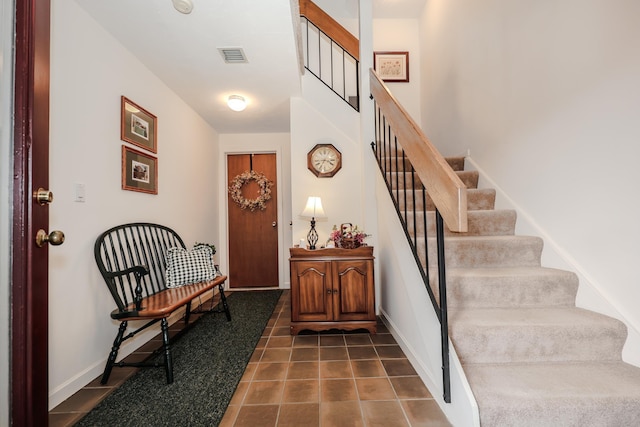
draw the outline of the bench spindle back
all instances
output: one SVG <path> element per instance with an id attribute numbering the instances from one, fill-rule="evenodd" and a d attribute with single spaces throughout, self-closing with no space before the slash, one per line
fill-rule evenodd
<path id="1" fill-rule="evenodd" d="M 142 276 L 141 283 L 144 297 L 152 295 L 165 289 L 166 253 L 168 248 L 175 247 L 187 248 L 182 239 L 171 229 L 162 225 L 147 223 L 130 223 L 111 228 L 100 235 L 94 246 L 94 254 L 99 269 L 106 282 L 119 310 L 124 312 L 127 306 L 134 302 L 135 292 L 137 282 L 133 272 L 126 275 L 109 275 L 112 273 L 126 270 L 136 266 L 144 266 L 149 270 L 149 274 Z"/>

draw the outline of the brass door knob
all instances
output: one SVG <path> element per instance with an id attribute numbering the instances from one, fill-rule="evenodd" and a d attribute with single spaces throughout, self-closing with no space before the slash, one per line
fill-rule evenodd
<path id="1" fill-rule="evenodd" d="M 39 229 L 36 235 L 36 243 L 38 247 L 42 247 L 46 244 L 50 244 L 56 246 L 60 245 L 65 242 L 65 237 L 63 231 L 55 230 L 48 234 L 45 230 Z"/>

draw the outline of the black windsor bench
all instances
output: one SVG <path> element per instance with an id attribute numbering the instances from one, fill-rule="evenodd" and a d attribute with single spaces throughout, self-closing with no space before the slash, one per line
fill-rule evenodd
<path id="1" fill-rule="evenodd" d="M 173 366 L 170 347 L 168 317 L 181 306 L 186 308 L 184 320 L 188 326 L 192 300 L 217 287 L 219 291 L 222 308 L 208 311 L 224 312 L 229 322 L 231 317 L 224 292 L 224 283 L 228 277 L 220 275 L 214 267 L 211 248 L 205 246 L 201 254 L 198 250 L 199 259 L 193 258 L 197 251 L 187 251 L 184 242 L 176 232 L 165 226 L 148 223 L 132 223 L 116 226 L 102 233 L 95 242 L 94 253 L 97 265 L 117 306 L 110 314 L 113 319 L 121 322 L 106 364 L 100 384 L 106 384 L 114 366 L 157 367 L 164 366 L 168 385 L 173 382 Z M 123 342 L 157 322 L 161 322 L 164 363 L 136 362 L 116 362 L 119 349 Z M 134 320 L 149 320 L 145 324 L 125 336 L 128 322 Z M 177 283 L 176 279 L 192 283 L 177 287 L 169 287 Z M 167 283 L 168 276 L 172 283 Z"/>

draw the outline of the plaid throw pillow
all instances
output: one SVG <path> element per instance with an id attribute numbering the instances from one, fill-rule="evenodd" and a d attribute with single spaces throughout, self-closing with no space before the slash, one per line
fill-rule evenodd
<path id="1" fill-rule="evenodd" d="M 190 284 L 213 280 L 216 274 L 215 272 L 211 248 L 207 246 L 199 246 L 191 250 L 177 247 L 169 248 L 166 255 L 167 270 L 166 271 L 166 286 L 169 288 L 174 288 Z"/>

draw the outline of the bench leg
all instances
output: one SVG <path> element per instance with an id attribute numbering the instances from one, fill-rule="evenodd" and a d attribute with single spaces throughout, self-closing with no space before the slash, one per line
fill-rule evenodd
<path id="1" fill-rule="evenodd" d="M 191 301 L 190 301 L 186 304 L 185 321 L 184 319 L 185 326 L 189 324 L 189 321 L 191 313 Z"/>
<path id="2" fill-rule="evenodd" d="M 169 328 L 167 319 L 163 318 L 161 321 L 161 326 L 163 339 L 163 343 L 165 363 L 165 367 L 167 382 L 167 384 L 171 384 L 173 381 L 173 366 L 170 348 L 169 339 Z"/>
<path id="3" fill-rule="evenodd" d="M 127 321 L 123 321 L 120 325 L 117 335 L 115 339 L 110 353 L 100 382 L 104 386 L 108 380 L 118 354 L 119 348 L 123 340 L 123 337 L 127 327 Z"/>
<path id="4" fill-rule="evenodd" d="M 224 283 L 220 283 L 222 284 L 218 285 L 221 300 L 225 313 L 227 320 L 227 321 L 231 321 L 231 315 L 228 304 L 227 303 L 226 297 L 224 293 Z"/>

